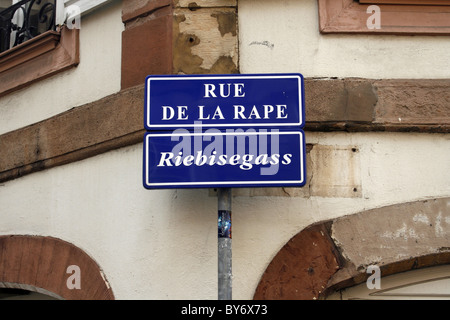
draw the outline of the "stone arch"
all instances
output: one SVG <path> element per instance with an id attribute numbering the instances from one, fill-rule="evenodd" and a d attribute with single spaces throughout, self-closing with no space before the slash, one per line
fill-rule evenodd
<path id="1" fill-rule="evenodd" d="M 95 261 L 82 250 L 72 244 L 56 238 L 36 236 L 9 235 L 0 237 L 0 286 L 8 288 L 24 288 L 31 291 L 45 292 L 56 297 L 68 300 L 114 300 L 113 292 L 102 271 Z M 80 289 L 68 287 L 67 282 L 72 273 L 68 273 L 68 266 L 79 266 L 80 274 Z"/>
<path id="2" fill-rule="evenodd" d="M 365 271 L 370 264 L 380 266 L 382 276 L 385 276 L 414 269 L 445 264 L 450 264 L 450 198 L 440 198 L 395 205 L 374 209 L 309 226 L 288 241 L 269 264 L 258 285 L 254 295 L 255 300 L 274 299 L 291 300 L 321 299 L 332 292 L 364 282 L 370 275 Z"/>

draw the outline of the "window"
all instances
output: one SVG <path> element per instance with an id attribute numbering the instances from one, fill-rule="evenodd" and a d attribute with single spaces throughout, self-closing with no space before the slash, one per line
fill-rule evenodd
<path id="1" fill-rule="evenodd" d="M 22 88 L 34 82 L 75 66 L 79 63 L 79 29 L 65 27 L 66 15 L 65 4 L 69 0 L 0 0 L 0 96 Z"/>
<path id="2" fill-rule="evenodd" d="M 404 34 L 415 35 L 450 35 L 450 0 L 349 0 L 318 0 L 319 8 L 319 12 L 320 32 L 325 34 L 330 33 Z M 374 20 L 378 20 L 378 25 L 373 25 Z"/>
<path id="3" fill-rule="evenodd" d="M 47 31 L 56 30 L 56 0 L 44 1 L 35 1 L 25 0 L 21 1 L 13 0 L 1 0 L 0 7 L 2 9 L 0 12 L 0 52 L 3 52 L 27 41 Z"/>

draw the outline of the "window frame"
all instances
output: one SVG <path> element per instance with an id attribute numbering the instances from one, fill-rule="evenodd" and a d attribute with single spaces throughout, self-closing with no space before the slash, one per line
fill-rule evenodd
<path id="1" fill-rule="evenodd" d="M 344 33 L 363 34 L 384 34 L 407 35 L 450 35 L 450 6 L 442 5 L 434 5 L 380 4 L 375 0 L 371 5 L 376 5 L 380 8 L 381 16 L 381 29 L 368 29 L 367 22 L 371 14 L 367 9 L 371 4 L 367 3 L 363 4 L 352 0 L 318 0 L 319 16 L 319 29 L 322 34 Z"/>
<path id="2" fill-rule="evenodd" d="M 68 8 L 71 6 L 76 6 L 78 10 L 75 10 L 82 16 L 89 13 L 112 0 L 57 0 L 56 19 L 57 31 L 48 31 L 0 54 L 0 97 L 21 89 L 35 82 L 49 77 L 58 73 L 77 66 L 80 62 L 79 45 L 79 30 L 75 28 L 71 29 L 64 25 L 69 17 Z"/>

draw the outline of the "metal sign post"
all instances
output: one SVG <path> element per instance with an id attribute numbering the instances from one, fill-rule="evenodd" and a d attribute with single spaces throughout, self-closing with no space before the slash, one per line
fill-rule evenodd
<path id="1" fill-rule="evenodd" d="M 232 194 L 232 188 L 220 188 L 218 191 L 218 300 L 232 300 L 232 229 L 231 231 L 232 223 L 232 214 L 231 210 Z"/>

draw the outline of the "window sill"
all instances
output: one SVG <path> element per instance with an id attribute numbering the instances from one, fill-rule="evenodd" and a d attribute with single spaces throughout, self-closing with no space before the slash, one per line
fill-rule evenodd
<path id="1" fill-rule="evenodd" d="M 367 26 L 367 21 L 371 14 L 366 11 L 370 4 L 361 4 L 352 0 L 318 0 L 319 8 L 319 12 L 320 32 L 325 34 L 330 33 L 348 33 L 371 34 L 421 35 L 450 35 L 450 6 L 426 5 L 379 5 L 381 13 L 381 29 L 369 29 Z"/>
<path id="2" fill-rule="evenodd" d="M 4 71 L 8 70 L 28 61 L 33 59 L 45 53 L 55 49 L 58 44 L 60 40 L 60 33 L 53 31 L 49 31 L 19 45 L 0 54 L 0 73 Z"/>
<path id="3" fill-rule="evenodd" d="M 49 31 L 18 46 L 0 54 L 0 96 L 7 94 L 20 89 L 36 81 L 43 79 L 79 64 L 79 30 L 76 29 L 70 30 L 64 27 L 60 32 Z"/>

